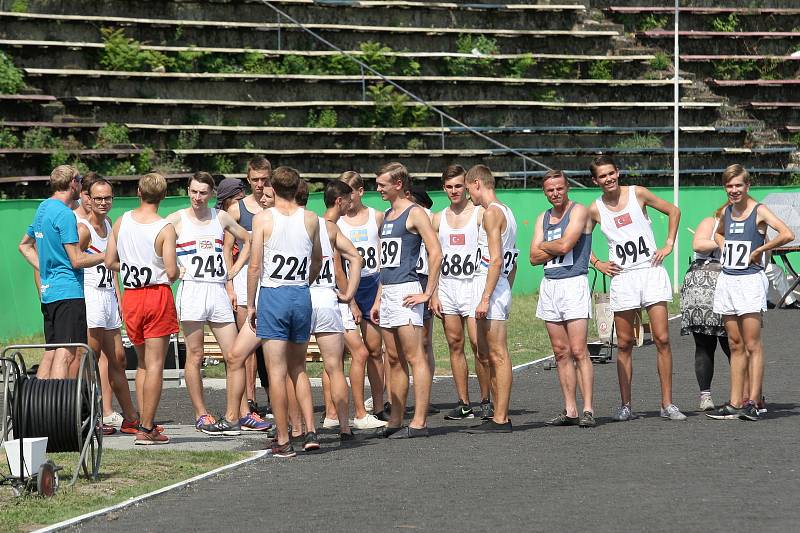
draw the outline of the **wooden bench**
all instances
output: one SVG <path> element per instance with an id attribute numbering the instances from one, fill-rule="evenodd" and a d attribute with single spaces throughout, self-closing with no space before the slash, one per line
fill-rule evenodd
<path id="1" fill-rule="evenodd" d="M 222 362 L 224 359 L 222 352 L 212 332 L 205 328 L 204 333 L 204 357 Z M 322 357 L 318 345 L 313 335 L 312 335 L 308 345 L 306 359 L 307 362 L 322 362 Z M 184 342 L 181 334 L 179 337 L 179 342 Z"/>

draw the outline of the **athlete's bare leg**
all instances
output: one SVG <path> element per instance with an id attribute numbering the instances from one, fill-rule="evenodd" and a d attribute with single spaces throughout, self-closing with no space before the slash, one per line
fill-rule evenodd
<path id="1" fill-rule="evenodd" d="M 266 340 L 261 343 L 266 358 L 270 384 L 270 400 L 276 425 L 276 443 L 280 445 L 287 444 L 290 439 L 288 431 L 288 403 L 286 386 L 276 386 L 285 383 L 288 377 L 288 360 L 287 348 L 288 342 L 277 340 Z"/>
<path id="2" fill-rule="evenodd" d="M 125 371 L 127 364 L 123 345 L 119 328 L 114 330 L 102 330 L 102 353 L 106 356 L 108 364 L 108 372 L 110 385 L 122 411 L 124 418 L 129 421 L 138 418 L 135 408 L 132 401 Z"/>
<path id="3" fill-rule="evenodd" d="M 248 324 L 244 324 L 236 337 L 231 349 L 226 356 L 226 396 L 227 402 L 226 419 L 232 421 L 241 414 L 245 395 L 245 360 L 258 346 L 261 342 Z"/>
<path id="4" fill-rule="evenodd" d="M 468 380 L 469 372 L 464 347 L 464 331 L 463 318 L 458 315 L 443 315 L 443 327 L 445 336 L 449 350 L 451 369 L 457 394 L 459 400 L 469 406 Z"/>
<path id="5" fill-rule="evenodd" d="M 245 390 L 247 399 L 255 400 L 256 398 L 255 384 L 256 380 L 257 365 L 255 351 L 252 352 L 246 355 L 244 365 L 246 384 Z M 240 330 L 244 327 L 247 319 L 247 310 L 246 306 L 238 306 L 235 315 L 237 328 Z"/>
<path id="6" fill-rule="evenodd" d="M 113 414 L 113 394 L 109 378 L 108 367 L 108 359 L 105 353 L 100 349 L 96 349 L 90 345 L 97 357 L 98 370 L 100 377 L 101 389 L 102 411 L 104 417 Z M 102 332 L 101 330 L 99 340 L 102 345 Z M 91 338 L 91 332 L 87 337 L 87 341 Z"/>
<path id="7" fill-rule="evenodd" d="M 474 317 L 467 317 L 466 321 L 467 327 L 467 332 L 475 362 L 475 370 L 479 385 L 481 397 L 481 402 L 486 401 L 496 396 L 496 380 L 492 379 L 492 374 L 488 362 L 488 357 L 483 357 L 479 356 L 479 350 L 477 338 L 477 324 Z"/>
<path id="8" fill-rule="evenodd" d="M 52 361 L 50 372 L 50 379 L 60 379 L 73 378 L 77 376 L 77 369 L 80 360 L 77 355 L 77 348 L 56 348 Z"/>
<path id="9" fill-rule="evenodd" d="M 233 348 L 237 338 L 238 332 L 235 323 L 231 322 L 227 323 L 221 323 L 209 322 L 210 328 L 219 346 L 225 360 L 229 357 L 229 354 Z M 238 421 L 239 417 L 247 416 L 249 410 L 245 401 L 240 403 L 240 407 L 239 412 L 235 418 L 228 419 L 229 421 L 234 422 Z M 226 372 L 228 371 L 226 366 Z"/>
<path id="10" fill-rule="evenodd" d="M 409 386 L 409 364 L 414 378 L 415 409 L 413 417 L 408 426 L 415 428 L 426 428 L 432 376 L 427 357 L 423 347 L 422 328 L 418 326 L 407 325 L 394 328 L 384 328 L 384 342 L 391 371 L 391 402 L 392 406 L 390 427 L 401 427 L 403 419 Z"/>
<path id="11" fill-rule="evenodd" d="M 53 359 L 55 355 L 55 350 L 47 350 L 43 352 L 42 359 L 38 367 L 36 375 L 37 379 L 49 379 L 51 374 Z"/>
<path id="12" fill-rule="evenodd" d="M 307 343 L 295 343 L 289 342 L 287 349 L 288 373 L 293 386 L 297 401 L 299 406 L 306 432 L 315 432 L 315 424 L 313 410 L 313 403 L 310 382 L 306 370 Z"/>
<path id="13" fill-rule="evenodd" d="M 666 302 L 661 302 L 647 307 L 648 314 L 651 332 L 651 336 L 656 346 L 657 352 L 657 365 L 661 388 L 661 407 L 666 407 L 673 403 L 672 398 L 672 354 L 668 326 L 668 311 Z"/>
<path id="14" fill-rule="evenodd" d="M 325 364 L 325 368 L 323 369 L 321 378 L 323 398 L 325 409 L 324 413 L 325 419 L 338 420 L 338 414 L 331 393 L 331 379 L 327 370 L 327 364 Z"/>
<path id="15" fill-rule="evenodd" d="M 614 326 L 617 339 L 617 369 L 619 386 L 621 401 L 622 405 L 630 404 L 631 400 L 631 388 L 633 371 L 632 364 L 632 352 L 634 341 L 634 329 L 633 325 L 637 310 L 629 310 L 614 313 Z"/>
<path id="16" fill-rule="evenodd" d="M 183 330 L 186 347 L 186 359 L 184 373 L 187 390 L 194 409 L 195 419 L 208 413 L 204 400 L 203 386 L 201 374 L 202 363 L 204 356 L 204 322 L 192 321 L 182 321 L 181 326 Z"/>
<path id="17" fill-rule="evenodd" d="M 285 384 L 287 399 L 288 419 L 292 428 L 291 435 L 294 438 L 304 435 L 304 426 L 301 408 L 297 399 L 294 384 L 289 376 L 287 376 Z"/>
<path id="18" fill-rule="evenodd" d="M 367 414 L 364 406 L 365 398 L 365 371 L 369 357 L 369 353 L 361 338 L 360 333 L 356 330 L 350 330 L 345 332 L 344 337 L 344 341 L 351 356 L 351 362 L 349 374 L 354 406 L 354 418 L 364 418 Z M 381 403 L 374 403 L 375 408 L 379 411 L 382 404 L 382 397 L 373 401 Z M 373 384 L 372 378 L 370 378 L 372 389 L 373 399 L 375 394 L 375 388 Z"/>
<path id="19" fill-rule="evenodd" d="M 329 378 L 329 384 L 331 400 L 335 407 L 334 412 L 337 416 L 340 424 L 340 433 L 350 433 L 348 424 L 349 404 L 348 406 L 349 393 L 342 366 L 342 359 L 344 347 L 343 335 L 339 333 L 317 333 L 315 337 L 321 353 L 325 367 L 325 373 Z"/>
<path id="20" fill-rule="evenodd" d="M 579 415 L 576 402 L 576 389 L 579 382 L 584 402 L 583 411 L 593 412 L 592 399 L 593 370 L 586 346 L 587 326 L 587 319 L 580 319 L 561 322 L 545 322 L 557 364 L 557 371 L 565 405 L 566 415 L 573 418 Z"/>
<path id="21" fill-rule="evenodd" d="M 142 402 L 140 406 L 140 426 L 147 428 L 155 428 L 154 418 L 160 400 L 162 388 L 164 359 L 170 339 L 169 335 L 163 337 L 146 339 L 144 344 L 135 346 L 139 362 L 139 366 L 145 369 L 142 389 Z"/>
<path id="22" fill-rule="evenodd" d="M 744 389 L 745 394 L 749 391 L 748 398 L 755 402 L 760 401 L 762 394 L 764 367 L 763 346 L 761 338 L 761 317 L 760 313 L 752 313 L 739 317 L 740 326 L 748 359 L 747 373 L 748 389 Z"/>
<path id="23" fill-rule="evenodd" d="M 383 340 L 381 330 L 377 324 L 363 318 L 360 325 L 363 339 L 368 352 L 366 370 L 370 385 L 374 408 L 379 412 L 382 408 L 384 392 L 385 383 L 389 380 L 384 378 L 384 363 L 382 345 Z"/>
<path id="24" fill-rule="evenodd" d="M 496 381 L 496 391 L 494 403 L 494 422 L 498 424 L 505 424 L 508 420 L 508 412 L 510 401 L 510 396 L 513 378 L 512 376 L 511 363 L 507 347 L 507 328 L 506 321 L 482 319 L 477 321 L 477 330 L 479 342 L 479 353 L 481 349 L 480 340 L 485 340 L 485 348 L 493 379 Z"/>

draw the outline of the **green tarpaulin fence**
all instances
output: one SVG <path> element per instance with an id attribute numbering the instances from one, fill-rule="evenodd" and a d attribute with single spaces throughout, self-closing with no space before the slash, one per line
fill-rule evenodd
<path id="1" fill-rule="evenodd" d="M 4 301 L 0 308 L 0 340 L 41 332 L 42 320 L 31 268 L 17 251 L 17 246 L 33 217 L 40 200 L 7 200 L 0 202 L 0 223 L 3 230 L 0 234 L 0 245 L 3 252 L 1 265 L 0 290 Z M 509 205 L 515 214 L 518 224 L 518 236 L 517 245 L 521 252 L 514 293 L 523 294 L 536 291 L 542 276 L 542 267 L 531 267 L 527 259 L 529 245 L 533 232 L 533 225 L 539 213 L 550 206 L 539 189 L 524 190 L 502 190 L 498 192 L 500 200 Z M 726 200 L 722 187 L 692 187 L 681 190 L 680 202 L 682 217 L 679 232 L 680 274 L 678 284 L 682 281 L 683 271 L 691 252 L 691 233 L 687 230 L 696 227 L 700 220 L 709 215 Z M 650 212 L 657 244 L 663 244 L 666 229 L 666 217 L 657 212 Z M 160 212 L 164 215 L 188 205 L 188 197 L 172 197 L 163 201 Z M 598 189 L 572 189 L 570 195 L 577 202 L 588 204 L 598 196 Z M 139 201 L 135 198 L 116 198 L 111 215 L 116 218 L 123 212 L 136 206 Z M 752 193 L 757 199 L 773 192 L 800 192 L 800 187 L 753 187 Z M 597 228 L 594 235 L 593 248 L 598 257 L 607 258 L 607 250 L 605 240 Z M 442 191 L 429 193 L 435 202 L 433 210 L 440 210 L 448 205 L 447 197 Z M 365 203 L 378 209 L 385 209 L 388 205 L 375 193 L 367 193 Z M 309 208 L 319 213 L 324 210 L 321 193 L 314 193 L 309 200 Z M 652 188 L 660 197 L 672 202 L 672 188 Z M 672 259 L 668 258 L 665 265 L 672 275 Z"/>

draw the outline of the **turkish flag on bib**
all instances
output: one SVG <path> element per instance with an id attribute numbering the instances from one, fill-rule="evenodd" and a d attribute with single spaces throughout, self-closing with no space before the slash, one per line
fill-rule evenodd
<path id="1" fill-rule="evenodd" d="M 630 213 L 625 213 L 627 214 L 620 215 L 614 218 L 615 223 L 617 228 L 620 228 L 632 224 L 632 219 Z"/>

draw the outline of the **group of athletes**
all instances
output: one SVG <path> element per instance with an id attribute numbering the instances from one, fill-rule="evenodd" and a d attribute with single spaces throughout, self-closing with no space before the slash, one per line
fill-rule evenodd
<path id="1" fill-rule="evenodd" d="M 441 181 L 451 205 L 436 214 L 425 191 L 412 186 L 408 170 L 400 163 L 387 163 L 376 172 L 376 190 L 390 206 L 384 213 L 363 205 L 364 181 L 357 172 L 346 172 L 325 185 L 323 217 L 306 209 L 308 185 L 293 168 L 274 168 L 262 157 L 247 164 L 248 196 L 240 180 L 224 179 L 218 187 L 210 174 L 198 171 L 187 182 L 189 206 L 162 218 L 157 211 L 168 190 L 164 176 L 146 173 L 138 182 L 139 206 L 111 223 L 112 184 L 98 175 L 82 177 L 72 166 L 58 166 L 51 174 L 52 197 L 41 204 L 19 248 L 37 274 L 47 344 L 86 342 L 101 358 L 105 431 L 135 434 L 135 445 L 168 444 L 169 438 L 154 421 L 161 394 L 164 360 L 172 336 L 182 328 L 186 346 L 185 378 L 198 432 L 234 436 L 245 430 L 272 433 L 271 450 L 275 457 L 292 457 L 298 440 L 306 452 L 320 448 L 305 357 L 313 334 L 324 364 L 325 429 L 338 429 L 342 445 L 354 439 L 352 430 L 375 430 L 380 438 L 400 439 L 426 437 L 434 363 L 431 342 L 432 314 L 442 319 L 458 403 L 443 416 L 446 420 L 483 419 L 470 433 L 512 432 L 508 413 L 513 379 L 506 330 L 518 257 L 516 220 L 511 210 L 497 199 L 492 171 L 484 165 L 447 167 Z M 587 275 L 589 264 L 611 278 L 610 297 L 615 323 L 621 403 L 612 418 L 630 421 L 634 324 L 641 309 L 646 308 L 656 349 L 661 391 L 661 416 L 674 421 L 687 418 L 672 401 L 672 357 L 667 324 L 672 288 L 662 260 L 671 253 L 680 217 L 680 210 L 643 187 L 621 186 L 615 161 L 603 155 L 590 163 L 591 176 L 603 195 L 587 207 L 569 200 L 569 181 L 561 171 L 549 171 L 542 180 L 543 192 L 552 207 L 536 218 L 529 261 L 544 268 L 536 315 L 545 322 L 555 357 L 565 407 L 548 425 L 594 427 L 593 371 L 586 344 L 592 304 Z M 763 253 L 795 238 L 785 224 L 748 195 L 749 176 L 736 165 L 724 174 L 728 203 L 710 239 L 721 252 L 721 274 L 714 293 L 714 312 L 721 315 L 731 343 L 731 401 L 712 414 L 720 418 L 759 419 L 747 398 L 760 398 L 763 362 L 759 333 L 762 309 L 766 309 L 766 287 L 763 283 Z M 226 364 L 227 404 L 224 415 L 216 419 L 205 406 L 201 373 L 206 325 L 217 339 Z M 41 379 L 74 376 L 77 360 L 75 348 L 64 347 L 46 353 L 37 374 Z M 138 356 L 135 409 L 126 380 L 121 320 Z M 472 345 L 481 398 L 475 405 L 469 398 L 465 340 Z M 664 213 L 670 221 L 664 246 L 656 245 L 647 207 Z M 591 251 L 592 231 L 597 224 L 608 241 L 609 261 L 599 261 Z M 256 403 L 256 373 L 268 387 L 272 423 Z M 411 376 L 415 400 L 409 424 L 403 425 Z M 343 364 L 345 346 L 351 355 L 348 387 Z M 767 225 L 779 232 L 775 239 L 764 239 Z M 175 299 L 169 286 L 181 279 Z M 112 393 L 123 413 L 112 411 Z M 365 380 L 369 379 L 371 399 L 365 399 Z M 578 411 L 576 395 L 579 388 L 584 405 Z"/>

